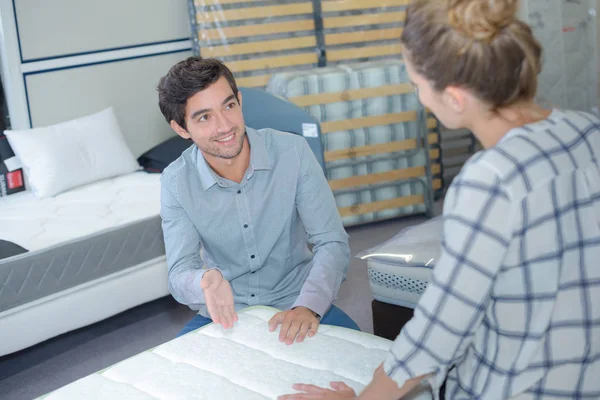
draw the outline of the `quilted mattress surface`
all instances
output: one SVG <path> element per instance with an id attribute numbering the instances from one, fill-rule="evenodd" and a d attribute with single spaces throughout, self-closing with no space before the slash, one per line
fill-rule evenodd
<path id="1" fill-rule="evenodd" d="M 30 192 L 23 192 L 11 196 L 0 198 L 0 239 L 10 241 L 30 251 L 40 250 L 59 244 L 158 215 L 160 208 L 160 174 L 149 174 L 141 171 L 130 174 L 85 185 L 60 194 L 54 197 L 40 200 L 34 198 Z"/>
<path id="2" fill-rule="evenodd" d="M 239 399 L 251 400 L 274 399 L 283 394 L 296 392 L 290 387 L 295 383 L 310 383 L 329 388 L 329 381 L 344 381 L 358 392 L 368 384 L 376 367 L 383 361 L 392 342 L 372 335 L 347 329 L 323 325 L 316 336 L 305 341 L 288 346 L 278 341 L 278 332 L 268 332 L 267 322 L 278 310 L 267 307 L 252 307 L 239 312 L 239 320 L 232 330 L 225 331 L 220 326 L 212 324 L 135 356 L 95 374 L 90 375 L 47 395 L 45 399 Z M 424 384 L 407 399 L 418 400 L 432 399 L 430 392 Z"/>

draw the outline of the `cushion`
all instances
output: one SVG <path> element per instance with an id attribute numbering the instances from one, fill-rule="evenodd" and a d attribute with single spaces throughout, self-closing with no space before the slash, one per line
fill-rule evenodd
<path id="1" fill-rule="evenodd" d="M 25 130 L 7 130 L 5 133 L 14 152 L 23 165 L 28 184 L 36 198 L 50 197 L 75 187 L 100 180 L 130 173 L 139 169 L 139 165 L 125 141 L 112 107 L 97 113 L 77 119 L 55 125 Z"/>
<path id="2" fill-rule="evenodd" d="M 139 157 L 138 160 L 139 164 L 143 167 L 146 172 L 155 173 L 160 173 L 171 163 L 177 159 L 183 152 L 193 144 L 192 139 L 185 139 L 179 136 L 176 136 L 165 141 L 154 147 Z"/>
<path id="3" fill-rule="evenodd" d="M 8 258 L 19 254 L 26 253 L 28 250 L 12 242 L 0 239 L 0 261 L 4 258 Z"/>

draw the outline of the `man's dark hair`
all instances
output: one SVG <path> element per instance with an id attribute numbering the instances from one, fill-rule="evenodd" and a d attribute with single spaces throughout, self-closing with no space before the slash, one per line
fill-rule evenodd
<path id="1" fill-rule="evenodd" d="M 204 90 L 224 76 L 227 80 L 237 100 L 238 98 L 238 89 L 232 73 L 227 66 L 219 60 L 212 58 L 204 58 L 197 56 L 192 56 L 174 65 L 165 76 L 161 78 L 158 85 L 159 99 L 159 106 L 168 124 L 173 120 L 183 128 L 187 130 L 185 119 L 185 112 L 187 100 L 200 91 Z"/>

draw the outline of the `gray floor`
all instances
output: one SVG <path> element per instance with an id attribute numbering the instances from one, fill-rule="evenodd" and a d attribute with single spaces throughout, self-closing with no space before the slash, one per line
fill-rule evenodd
<path id="1" fill-rule="evenodd" d="M 116 316 L 88 327 L 58 337 L 20 352 L 0 358 L 0 400 L 32 399 L 47 393 L 73 381 L 107 367 L 117 362 L 172 339 L 187 321 L 193 317 L 194 313 L 186 307 L 177 303 L 168 296 L 125 312 Z M 363 331 L 372 333 L 371 294 L 369 288 L 365 261 L 352 258 L 347 280 L 342 284 L 336 304 L 350 315 Z M 348 229 L 351 250 L 353 255 L 387 240 L 404 227 L 424 221 L 425 217 L 408 217 Z M 42 329 L 33 321 L 30 329 Z"/>

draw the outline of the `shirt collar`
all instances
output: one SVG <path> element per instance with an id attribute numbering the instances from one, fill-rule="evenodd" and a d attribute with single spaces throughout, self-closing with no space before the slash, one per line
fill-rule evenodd
<path id="1" fill-rule="evenodd" d="M 196 145 L 194 149 L 196 156 L 196 163 L 200 178 L 201 183 L 205 191 L 209 189 L 217 183 L 214 171 L 210 167 L 207 162 L 202 153 Z"/>
<path id="2" fill-rule="evenodd" d="M 265 142 L 263 136 L 258 133 L 255 129 L 246 126 L 246 132 L 251 149 L 249 171 L 250 175 L 255 171 L 260 170 L 270 170 L 271 167 Z M 218 176 L 211 168 L 200 150 L 196 146 L 194 150 L 196 154 L 196 163 L 202 185 L 205 191 L 209 189 L 217 183 Z"/>
<path id="3" fill-rule="evenodd" d="M 258 133 L 255 129 L 246 126 L 246 130 L 248 137 L 250 145 L 251 151 L 250 163 L 254 171 L 259 170 L 270 170 L 271 168 L 270 162 L 265 141 L 263 136 Z"/>

